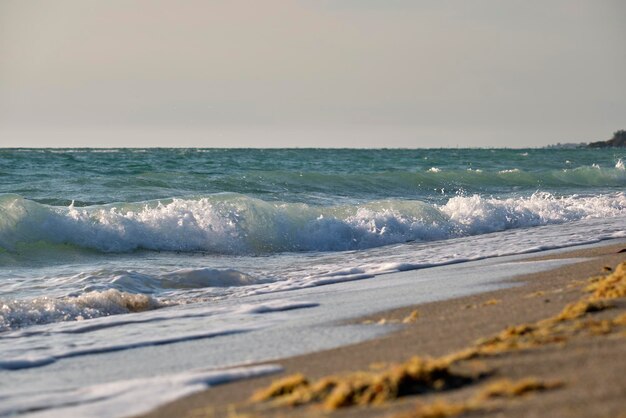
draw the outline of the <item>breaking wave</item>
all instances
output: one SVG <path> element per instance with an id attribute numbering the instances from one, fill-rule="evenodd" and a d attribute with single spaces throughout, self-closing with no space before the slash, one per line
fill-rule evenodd
<path id="1" fill-rule="evenodd" d="M 27 326 L 45 324 L 54 322 L 83 320 L 106 316 L 151 310 L 162 306 L 160 302 L 148 295 L 127 293 L 114 289 L 109 289 L 104 291 L 94 291 L 85 293 L 75 297 L 56 298 L 50 297 L 43 297 L 31 299 L 13 300 L 4 300 L 0 306 L 0 332 Z"/>
<path id="2" fill-rule="evenodd" d="M 48 206 L 13 195 L 0 196 L 0 252 L 23 253 L 35 248 L 63 245 L 102 252 L 129 252 L 141 250 L 193 252 L 199 251 L 217 254 L 261 254 L 302 251 L 336 251 L 362 249 L 410 241 L 428 241 L 482 234 L 504 230 L 570 222 L 584 219 L 613 217 L 626 214 L 626 195 L 622 192 L 602 195 L 557 197 L 551 194 L 537 192 L 531 196 L 502 199 L 473 196 L 456 196 L 440 206 L 416 200 L 386 200 L 357 205 L 319 206 L 300 203 L 269 202 L 239 194 L 218 194 L 196 199 L 175 199 L 127 204 L 116 204 L 81 208 Z"/>

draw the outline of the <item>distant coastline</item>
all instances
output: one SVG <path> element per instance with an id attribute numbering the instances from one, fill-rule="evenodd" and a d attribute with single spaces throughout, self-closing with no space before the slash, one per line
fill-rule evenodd
<path id="1" fill-rule="evenodd" d="M 576 143 L 558 143 L 553 145 L 549 145 L 547 148 L 569 149 L 586 148 L 611 148 L 626 147 L 626 130 L 619 130 L 614 133 L 611 139 L 603 141 L 596 141 L 588 143 L 584 142 Z"/>

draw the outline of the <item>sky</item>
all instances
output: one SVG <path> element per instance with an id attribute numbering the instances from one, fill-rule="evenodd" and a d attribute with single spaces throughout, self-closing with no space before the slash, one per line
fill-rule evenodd
<path id="1" fill-rule="evenodd" d="M 626 2 L 621 0 L 457 0 L 54 0 L 0 0 L 0 147 L 118 147 L 122 146 L 279 147 L 535 147 L 560 142 L 576 142 L 609 139 L 614 131 L 626 128 Z"/>

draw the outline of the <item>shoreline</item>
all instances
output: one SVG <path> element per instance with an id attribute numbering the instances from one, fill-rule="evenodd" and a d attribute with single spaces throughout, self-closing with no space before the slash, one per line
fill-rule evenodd
<path id="1" fill-rule="evenodd" d="M 510 325 L 539 320 L 557 313 L 565 306 L 580 297 L 581 289 L 574 282 L 602 274 L 603 266 L 613 267 L 626 259 L 626 253 L 618 251 L 626 249 L 626 242 L 619 240 L 584 248 L 561 250 L 551 254 L 532 253 L 520 263 L 550 259 L 581 258 L 580 262 L 537 273 L 513 277 L 504 281 L 515 285 L 502 289 L 451 299 L 395 309 L 362 318 L 354 322 L 376 326 L 380 323 L 399 323 L 415 310 L 419 312 L 417 319 L 399 329 L 372 340 L 328 350 L 272 361 L 284 368 L 283 372 L 271 376 L 249 379 L 214 387 L 164 405 L 143 416 L 150 417 L 191 416 L 230 416 L 234 410 L 256 415 L 314 416 L 321 411 L 305 407 L 269 410 L 247 403 L 253 392 L 282 377 L 295 373 L 302 373 L 313 379 L 329 375 L 370 369 L 371 364 L 404 362 L 413 355 L 428 356 L 442 356 L 463 348 L 477 339 L 493 335 Z M 626 359 L 608 368 L 601 358 L 626 351 L 623 338 L 601 346 L 592 342 L 589 348 L 584 341 L 580 347 L 562 349 L 559 353 L 542 353 L 553 357 L 547 363 L 540 358 L 542 350 L 516 353 L 513 360 L 494 359 L 511 376 L 523 376 L 524 371 L 535 371 L 534 375 L 551 374 L 572 380 L 571 365 L 564 367 L 558 356 L 587 365 L 584 375 L 587 382 L 594 382 L 599 399 L 610 398 L 608 402 L 586 402 L 580 413 L 573 411 L 567 416 L 588 416 L 589 412 L 610 412 L 625 406 L 613 392 L 626 396 L 626 377 L 614 376 L 616 370 L 626 367 Z M 394 413 L 409 409 L 417 402 L 432 399 L 433 395 L 421 396 L 408 396 L 378 407 L 340 409 L 331 414 L 339 416 L 376 416 Z M 570 384 L 562 390 L 540 396 L 556 397 L 552 404 L 556 415 L 569 402 L 580 403 L 580 390 L 585 389 L 585 385 Z M 529 412 L 526 407 L 507 409 L 506 416 L 521 416 Z M 533 398 L 538 416 L 547 416 L 544 403 Z M 615 309 L 626 309 L 623 303 Z M 609 381 L 601 376 L 613 376 Z"/>

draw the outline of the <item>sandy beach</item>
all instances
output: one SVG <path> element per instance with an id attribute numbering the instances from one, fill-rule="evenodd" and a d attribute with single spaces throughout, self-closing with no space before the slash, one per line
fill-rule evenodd
<path id="1" fill-rule="evenodd" d="M 313 387 L 315 381 L 330 376 L 352 379 L 354 372 L 362 371 L 378 377 L 413 357 L 436 358 L 478 347 L 477 341 L 491 337 L 512 326 L 541 323 L 558 315 L 568 305 L 588 298 L 588 278 L 608 274 L 620 263 L 626 261 L 626 243 L 613 241 L 609 244 L 547 255 L 531 256 L 523 262 L 562 258 L 579 258 L 578 262 L 549 271 L 512 278 L 516 286 L 477 295 L 397 309 L 357 320 L 375 327 L 387 323 L 404 323 L 400 330 L 370 341 L 274 362 L 285 368 L 282 373 L 214 387 L 158 408 L 145 417 L 312 416 L 406 416 L 436 416 L 613 417 L 624 416 L 626 393 L 626 327 L 616 321 L 626 310 L 626 301 L 622 298 L 612 299 L 609 307 L 573 318 L 576 330 L 560 332 L 557 338 L 528 347 L 499 350 L 486 354 L 472 355 L 453 364 L 468 381 L 456 387 L 418 391 L 367 405 L 349 405 L 333 409 L 323 402 L 307 402 L 299 406 L 290 406 L 282 399 L 252 402 L 251 397 L 271 384 L 293 374 L 303 374 Z M 512 394 L 498 392 L 503 383 L 512 387 Z M 557 326 L 569 326 L 566 320 Z M 613 324 L 608 329 L 602 325 Z"/>

